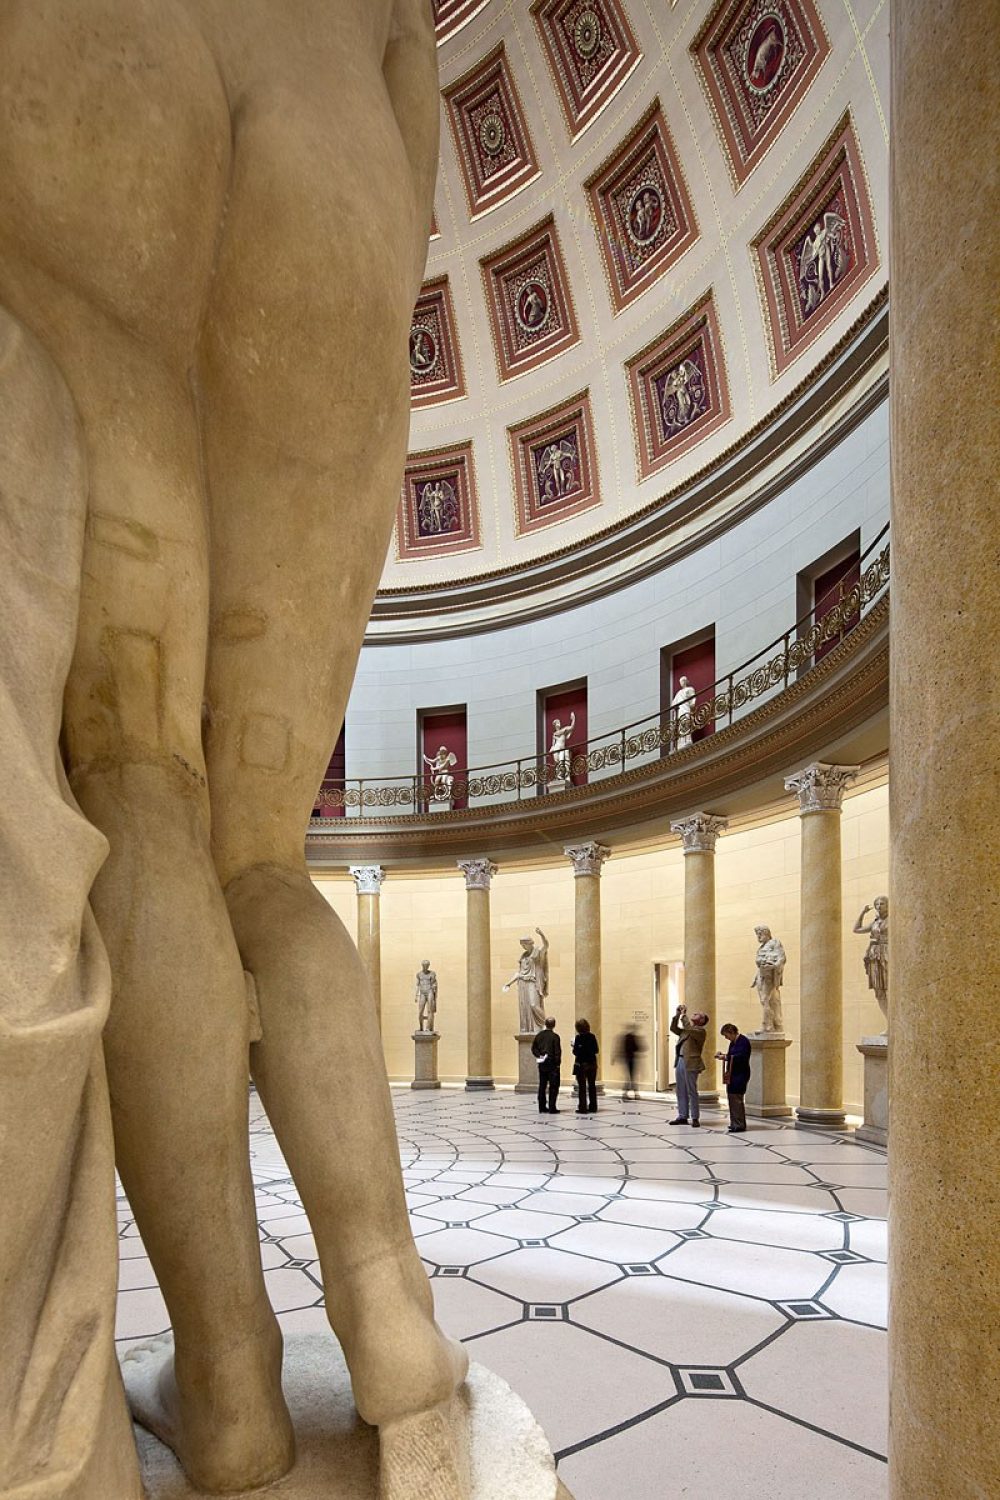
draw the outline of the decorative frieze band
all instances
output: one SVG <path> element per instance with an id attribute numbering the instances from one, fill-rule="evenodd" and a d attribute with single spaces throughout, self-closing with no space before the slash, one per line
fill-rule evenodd
<path id="1" fill-rule="evenodd" d="M 564 853 L 572 862 L 575 877 L 588 876 L 601 877 L 603 863 L 611 856 L 611 849 L 593 840 L 563 847 Z"/>
<path id="2" fill-rule="evenodd" d="M 385 873 L 380 865 L 353 865 L 348 868 L 355 881 L 358 895 L 379 895 Z"/>
<path id="3" fill-rule="evenodd" d="M 459 868 L 464 871 L 467 890 L 489 890 L 492 877 L 498 872 L 498 866 L 487 858 L 478 858 L 457 861 Z"/>
<path id="4" fill-rule="evenodd" d="M 797 792 L 799 802 L 800 815 L 830 810 L 840 811 L 845 790 L 855 781 L 860 770 L 860 766 L 845 766 L 814 762 L 793 775 L 785 778 L 785 790 Z"/>
<path id="5" fill-rule="evenodd" d="M 728 828 L 728 819 L 705 812 L 699 812 L 688 818 L 672 822 L 670 826 L 672 831 L 682 836 L 684 855 L 694 852 L 706 852 L 714 854 L 718 836 Z"/>

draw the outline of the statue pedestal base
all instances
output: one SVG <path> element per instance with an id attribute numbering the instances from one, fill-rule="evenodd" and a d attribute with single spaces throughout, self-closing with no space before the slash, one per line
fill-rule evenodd
<path id="1" fill-rule="evenodd" d="M 745 1098 L 746 1116 L 756 1118 L 778 1118 L 791 1116 L 792 1112 L 786 1100 L 786 1052 L 792 1042 L 781 1033 L 767 1032 L 749 1033 L 751 1048 L 751 1075 Z"/>
<path id="2" fill-rule="evenodd" d="M 287 1477 L 266 1488 L 266 1495 L 277 1500 L 376 1500 L 379 1495 L 379 1446 L 377 1430 L 360 1421 L 355 1410 L 347 1368 L 332 1334 L 286 1335 L 282 1383 L 296 1433 L 296 1463 Z M 462 1396 L 455 1402 L 459 1421 L 465 1422 L 471 1473 L 467 1500 L 558 1500 L 560 1493 L 553 1460 L 543 1432 L 521 1399 L 497 1376 L 474 1363 Z M 191 1486 L 170 1450 L 142 1428 L 135 1429 L 143 1480 L 149 1500 L 208 1500 L 208 1493 Z M 391 1483 L 392 1500 L 453 1500 L 451 1489 L 435 1486 L 415 1445 L 412 1487 L 405 1480 Z M 127 1386 L 132 1383 L 129 1360 L 123 1366 Z"/>
<path id="3" fill-rule="evenodd" d="M 856 1048 L 864 1056 L 864 1123 L 855 1130 L 855 1139 L 887 1147 L 889 1118 L 888 1079 L 888 1037 L 883 1035 L 863 1038 Z"/>
<path id="4" fill-rule="evenodd" d="M 531 1051 L 531 1046 L 538 1032 L 516 1033 L 515 1035 L 518 1046 L 518 1077 L 515 1087 L 515 1092 L 537 1094 L 538 1084 L 538 1063 Z"/>
<path id="5" fill-rule="evenodd" d="M 411 1084 L 411 1089 L 439 1089 L 441 1085 L 438 1075 L 438 1043 L 441 1035 L 435 1031 L 421 1031 L 417 1030 L 411 1035 L 415 1045 L 415 1063 L 414 1078 Z"/>

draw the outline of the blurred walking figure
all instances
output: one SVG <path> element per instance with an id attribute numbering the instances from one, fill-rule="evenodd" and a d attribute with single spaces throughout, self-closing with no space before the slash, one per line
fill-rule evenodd
<path id="1" fill-rule="evenodd" d="M 573 1070 L 578 1086 L 578 1100 L 577 1113 L 597 1112 L 597 1060 L 599 1049 L 597 1038 L 592 1032 L 588 1020 L 581 1018 L 575 1022 L 576 1034 L 573 1042 L 574 1066 Z"/>
<path id="2" fill-rule="evenodd" d="M 634 1031 L 627 1029 L 616 1042 L 612 1061 L 624 1063 L 626 1076 L 622 1096 L 623 1101 L 627 1099 L 630 1091 L 637 1100 L 638 1095 L 635 1083 L 635 1074 L 638 1056 L 644 1049 L 644 1044 Z"/>
<path id="3" fill-rule="evenodd" d="M 727 1092 L 730 1116 L 729 1133 L 740 1133 L 746 1130 L 745 1096 L 751 1073 L 751 1044 L 749 1038 L 741 1034 L 737 1026 L 731 1022 L 721 1027 L 721 1034 L 728 1043 L 727 1053 L 718 1052 L 714 1055 L 724 1063 L 724 1082 Z"/>
<path id="4" fill-rule="evenodd" d="M 700 1127 L 700 1104 L 697 1085 L 698 1075 L 706 1067 L 702 1055 L 706 1039 L 707 1014 L 697 1012 L 688 1020 L 686 1005 L 680 1004 L 670 1023 L 670 1031 L 679 1037 L 675 1057 L 675 1072 L 678 1114 L 670 1124 L 689 1124 L 693 1127 Z"/>

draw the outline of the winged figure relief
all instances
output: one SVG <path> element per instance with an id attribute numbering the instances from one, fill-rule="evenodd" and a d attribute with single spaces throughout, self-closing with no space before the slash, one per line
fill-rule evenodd
<path id="1" fill-rule="evenodd" d="M 803 317 L 807 317 L 820 306 L 851 265 L 851 253 L 847 221 L 835 210 L 827 210 L 803 241 L 798 266 L 799 291 Z"/>

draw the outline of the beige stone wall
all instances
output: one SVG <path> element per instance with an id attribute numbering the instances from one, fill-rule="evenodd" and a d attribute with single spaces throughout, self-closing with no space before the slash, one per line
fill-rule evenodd
<path id="1" fill-rule="evenodd" d="M 795 1039 L 788 1055 L 789 1101 L 797 1101 L 799 1073 L 799 904 L 800 820 L 790 806 L 788 817 L 722 835 L 716 858 L 718 995 L 718 1022 L 731 1019 L 747 1031 L 758 1025 L 759 1005 L 749 986 L 754 972 L 755 924 L 766 921 L 784 943 L 788 957 L 783 997 L 786 1032 Z M 465 1006 L 465 882 L 458 868 L 426 874 L 388 872 L 381 893 L 383 1035 L 390 1078 L 408 1081 L 413 1070 L 413 978 L 421 958 L 429 957 L 440 978 L 440 1070 L 443 1081 L 463 1081 L 466 1075 Z M 644 1082 L 652 1081 L 653 965 L 683 958 L 684 859 L 679 846 L 613 856 L 604 866 L 602 881 L 604 1048 L 609 1055 L 615 1035 L 639 1013 L 644 1013 L 648 1047 L 643 1059 Z M 516 998 L 500 988 L 515 968 L 518 936 L 540 926 L 550 940 L 550 1004 L 566 1041 L 572 1036 L 573 988 L 574 875 L 569 860 L 560 855 L 547 865 L 502 863 L 491 890 L 494 1074 L 501 1083 L 516 1077 Z M 862 963 L 865 941 L 849 931 L 861 907 L 888 888 L 888 796 L 884 785 L 845 798 L 842 825 L 844 930 L 844 1100 L 850 1114 L 861 1113 L 862 1069 L 855 1042 L 882 1029 L 881 1015 L 867 985 Z M 356 926 L 355 884 L 345 873 L 317 876 L 317 885 L 353 934 Z"/>

